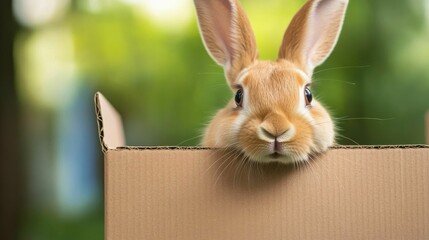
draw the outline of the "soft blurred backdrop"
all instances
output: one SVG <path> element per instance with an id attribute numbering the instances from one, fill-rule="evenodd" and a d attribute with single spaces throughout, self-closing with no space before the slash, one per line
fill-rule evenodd
<path id="1" fill-rule="evenodd" d="M 4 29 L 1 39 L 1 83 L 0 87 L 1 107 L 1 207 L 0 232 L 5 235 L 0 239 L 103 239 L 103 165 L 94 116 L 93 94 L 100 90 L 122 114 L 128 145 L 197 145 L 204 125 L 218 108 L 222 107 L 232 96 L 225 82 L 222 70 L 210 59 L 201 42 L 197 27 L 192 0 L 8 0 L 1 3 L 2 25 Z M 429 0 L 351 0 L 342 33 L 336 49 L 326 63 L 317 69 L 315 74 L 314 94 L 328 106 L 336 120 L 339 129 L 338 144 L 413 144 L 424 143 L 424 116 L 429 107 Z M 286 25 L 305 0 L 241 0 L 254 28 L 261 59 L 275 59 Z"/>

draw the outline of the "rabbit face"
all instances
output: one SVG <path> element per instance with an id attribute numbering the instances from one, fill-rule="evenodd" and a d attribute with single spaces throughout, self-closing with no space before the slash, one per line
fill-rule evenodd
<path id="1" fill-rule="evenodd" d="M 262 61 L 254 64 L 240 73 L 237 83 L 232 89 L 236 91 L 242 91 L 242 104 L 232 103 L 231 116 L 233 122 L 229 131 L 234 134 L 227 136 L 230 140 L 218 138 L 220 142 L 229 142 L 230 145 L 242 150 L 245 155 L 254 161 L 265 162 L 277 161 L 285 163 L 307 160 L 311 153 L 326 150 L 328 146 L 332 145 L 334 140 L 333 124 L 328 112 L 314 99 L 309 97 L 307 90 L 311 91 L 309 87 L 311 80 L 306 74 L 291 63 L 286 61 L 275 62 L 271 61 Z"/>
<path id="2" fill-rule="evenodd" d="M 328 113 L 313 96 L 310 88 L 311 78 L 314 68 L 323 63 L 335 46 L 342 26 L 348 0 L 308 0 L 293 18 L 284 35 L 277 61 L 259 61 L 256 43 L 251 26 L 238 0 L 194 0 L 201 34 L 205 46 L 212 59 L 224 68 L 226 79 L 235 96 L 226 107 L 217 112 L 205 131 L 203 142 L 204 146 L 223 148 L 232 148 L 239 151 L 251 160 L 261 162 L 270 162 L 275 161 L 286 163 L 308 160 L 312 154 L 324 151 L 334 143 L 334 125 Z"/>

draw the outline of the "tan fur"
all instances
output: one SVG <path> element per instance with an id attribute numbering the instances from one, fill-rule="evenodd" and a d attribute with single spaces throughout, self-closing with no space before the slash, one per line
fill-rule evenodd
<path id="1" fill-rule="evenodd" d="M 234 148 L 240 151 L 251 160 L 262 162 L 278 161 L 285 163 L 307 160 L 311 154 L 324 151 L 334 143 L 334 127 L 331 117 L 314 97 L 310 108 L 305 106 L 304 89 L 311 81 L 311 75 L 314 67 L 322 63 L 332 50 L 337 40 L 347 3 L 347 0 L 309 0 L 301 9 L 294 18 L 284 37 L 277 61 L 257 61 L 257 52 L 252 30 L 244 12 L 236 0 L 194 0 L 196 5 L 201 33 L 208 51 L 217 63 L 224 67 L 226 77 L 234 93 L 241 87 L 244 91 L 242 107 L 237 107 L 233 98 L 224 109 L 219 110 L 208 126 L 203 139 L 202 145 L 211 147 L 228 148 Z M 315 28 L 320 28 L 324 31 L 319 34 Z"/>
<path id="2" fill-rule="evenodd" d="M 227 69 L 226 76 L 230 84 L 234 81 L 241 70 L 251 64 L 257 57 L 256 41 L 250 23 L 241 7 L 236 0 L 194 0 L 197 12 L 201 35 L 203 37 L 206 48 L 216 62 L 220 65 Z"/>
<path id="3" fill-rule="evenodd" d="M 329 56 L 335 45 L 339 35 L 348 1 L 349 0 L 309 0 L 299 11 L 292 20 L 289 27 L 286 31 L 278 55 L 279 59 L 287 59 L 293 62 L 299 67 L 311 75 L 314 67 L 322 63 Z M 310 18 L 317 14 L 319 9 L 325 10 L 329 14 L 328 19 L 329 23 L 321 26 L 317 25 L 319 20 L 314 18 L 312 22 Z M 316 38 L 311 35 L 318 35 L 318 40 L 314 42 L 310 40 Z M 308 39 L 311 41 L 304 41 L 304 39 Z"/>

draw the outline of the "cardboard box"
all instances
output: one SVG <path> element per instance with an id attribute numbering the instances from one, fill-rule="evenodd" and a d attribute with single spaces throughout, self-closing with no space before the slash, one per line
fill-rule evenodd
<path id="1" fill-rule="evenodd" d="M 97 92 L 95 101 L 99 127 L 100 139 L 105 158 L 105 239 L 313 239 L 429 239 L 429 145 L 393 146 L 336 146 L 309 165 L 297 167 L 277 164 L 244 166 L 222 159 L 223 150 L 193 147 L 189 148 L 171 147 L 129 147 L 125 145 L 120 116 L 101 94 Z"/>

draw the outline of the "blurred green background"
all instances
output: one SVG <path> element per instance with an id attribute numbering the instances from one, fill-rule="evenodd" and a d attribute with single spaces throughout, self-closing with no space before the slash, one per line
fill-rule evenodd
<path id="1" fill-rule="evenodd" d="M 210 59 L 201 42 L 197 27 L 192 0 L 12 0 L 1 3 L 4 32 L 1 42 L 2 48 L 1 123 L 2 179 L 0 232 L 5 235 L 4 239 L 103 239 L 103 163 L 99 145 L 93 108 L 93 94 L 100 90 L 122 114 L 128 145 L 197 145 L 204 126 L 217 109 L 223 106 L 232 96 L 225 82 L 222 69 Z M 429 109 L 429 0 L 351 0 L 340 39 L 331 57 L 314 72 L 314 93 L 330 110 L 338 125 L 338 144 L 417 144 L 425 142 L 424 125 L 425 112 Z M 254 28 L 261 59 L 275 59 L 285 28 L 304 0 L 269 0 L 259 1 L 241 0 Z"/>

